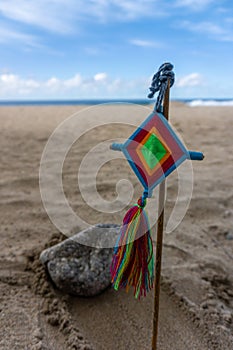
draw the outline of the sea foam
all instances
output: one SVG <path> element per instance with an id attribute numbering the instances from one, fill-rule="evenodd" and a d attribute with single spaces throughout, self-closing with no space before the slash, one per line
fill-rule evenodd
<path id="1" fill-rule="evenodd" d="M 228 99 L 226 100 L 217 100 L 213 99 L 209 100 L 196 99 L 188 102 L 187 103 L 188 105 L 192 107 L 203 106 L 233 106 L 233 100 Z"/>

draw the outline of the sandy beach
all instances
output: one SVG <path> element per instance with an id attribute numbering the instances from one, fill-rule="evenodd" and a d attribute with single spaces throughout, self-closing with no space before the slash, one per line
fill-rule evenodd
<path id="1" fill-rule="evenodd" d="M 1 222 L 0 239 L 1 243 L 0 258 L 0 349 L 56 350 L 80 349 L 113 350 L 135 349 L 140 350 L 150 349 L 152 326 L 153 292 L 140 301 L 134 299 L 132 293 L 116 292 L 111 288 L 95 298 L 80 298 L 64 295 L 53 287 L 38 259 L 41 251 L 65 238 L 50 220 L 43 206 L 39 186 L 39 167 L 43 150 L 54 129 L 70 116 L 80 111 L 78 122 L 80 129 L 87 130 L 71 148 L 64 163 L 63 169 L 64 191 L 71 207 L 87 224 L 108 223 L 120 224 L 126 209 L 118 202 L 120 210 L 108 213 L 105 209 L 98 211 L 98 196 L 92 196 L 91 179 L 94 163 L 86 171 L 86 194 L 93 206 L 88 205 L 80 192 L 77 182 L 77 174 L 83 158 L 94 147 L 103 142 L 120 138 L 126 139 L 135 128 L 124 123 L 141 123 L 149 111 L 129 105 L 110 105 L 85 113 L 86 106 L 24 106 L 0 107 L 0 137 L 1 159 L 0 194 Z M 191 202 L 184 218 L 177 228 L 164 236 L 159 337 L 159 350 L 192 350 L 233 349 L 233 188 L 232 184 L 233 164 L 232 142 L 233 136 L 233 107 L 191 107 L 173 101 L 170 110 L 170 120 L 185 142 L 189 149 L 202 151 L 205 155 L 204 162 L 193 162 L 194 181 Z M 95 180 L 98 193 L 105 201 L 113 201 L 117 198 L 116 183 L 122 179 L 128 179 L 135 189 L 131 205 L 138 198 L 142 189 L 127 162 L 121 159 L 112 159 L 102 166 Z M 167 222 L 177 199 L 177 175 L 175 171 L 167 181 L 167 196 L 165 214 Z M 93 127 L 92 122 L 99 117 L 106 125 Z M 153 219 L 155 209 L 148 206 L 149 216 Z M 79 224 L 71 230 L 70 235 L 82 228 Z M 67 220 L 64 212 L 58 212 L 59 218 Z M 181 202 L 187 200 L 184 193 Z M 110 120 L 115 120 L 117 124 L 111 124 Z M 87 118 L 92 115 L 92 121 Z"/>

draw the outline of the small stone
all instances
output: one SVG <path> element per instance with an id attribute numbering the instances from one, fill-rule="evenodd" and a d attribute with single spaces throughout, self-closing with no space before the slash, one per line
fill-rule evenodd
<path id="1" fill-rule="evenodd" d="M 39 340 L 42 340 L 43 336 L 41 329 L 37 328 L 39 329 L 36 329 L 34 333 L 34 337 Z"/>
<path id="2" fill-rule="evenodd" d="M 217 305 L 217 301 L 213 299 L 208 299 L 210 300 L 207 300 L 201 303 L 201 305 L 200 305 L 202 309 L 204 309 L 215 308 Z"/>
<path id="3" fill-rule="evenodd" d="M 97 295 L 107 288 L 111 283 L 110 269 L 113 253 L 113 248 L 120 231 L 120 226 L 111 224 L 98 224 L 78 233 L 56 245 L 43 251 L 40 256 L 41 261 L 47 269 L 52 280 L 59 289 L 67 293 L 74 295 L 87 297 Z"/>
<path id="4" fill-rule="evenodd" d="M 64 319 L 61 324 L 60 329 L 61 330 L 67 329 L 69 327 L 70 323 L 69 319 Z"/>
<path id="5" fill-rule="evenodd" d="M 53 307 L 55 307 L 59 304 L 59 300 L 56 298 L 54 298 L 52 302 Z"/>
<path id="6" fill-rule="evenodd" d="M 206 298 L 209 299 L 214 299 L 215 297 L 216 296 L 212 293 L 207 293 Z"/>
<path id="7" fill-rule="evenodd" d="M 228 218 L 232 216 L 233 216 L 233 210 L 225 210 L 225 211 L 223 215 L 224 218 Z"/>
<path id="8" fill-rule="evenodd" d="M 225 238 L 228 240 L 233 240 L 233 232 L 229 231 L 228 233 L 227 231 Z"/>
<path id="9" fill-rule="evenodd" d="M 232 322 L 232 316 L 231 312 L 224 311 L 226 312 L 223 314 L 223 319 L 226 323 L 231 324 Z"/>

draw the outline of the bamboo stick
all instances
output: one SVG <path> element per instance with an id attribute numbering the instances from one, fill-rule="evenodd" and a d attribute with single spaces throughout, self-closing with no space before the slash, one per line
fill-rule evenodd
<path id="1" fill-rule="evenodd" d="M 158 210 L 159 216 L 157 224 L 157 233 L 156 252 L 155 275 L 154 298 L 154 304 L 153 325 L 152 348 L 152 350 L 157 350 L 158 331 L 159 317 L 159 311 L 160 289 L 160 281 L 161 273 L 162 257 L 163 239 L 164 217 L 165 192 L 165 180 L 160 184 L 159 191 L 159 206 Z M 166 119 L 169 120 L 169 108 L 170 86 L 170 82 L 168 79 L 168 83 L 164 98 L 163 105 L 163 113 Z"/>

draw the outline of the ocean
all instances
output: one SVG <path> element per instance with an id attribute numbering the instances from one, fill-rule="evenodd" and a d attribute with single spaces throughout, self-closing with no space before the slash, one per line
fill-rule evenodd
<path id="1" fill-rule="evenodd" d="M 0 106 L 48 106 L 53 105 L 57 106 L 61 105 L 65 106 L 66 105 L 92 105 L 108 103 L 131 103 L 143 105 L 147 105 L 154 104 L 156 100 L 144 99 L 90 99 L 70 100 L 65 100 L 0 100 Z M 233 106 L 233 99 L 174 99 L 171 101 L 176 101 L 184 103 L 192 107 L 203 106 Z"/>

